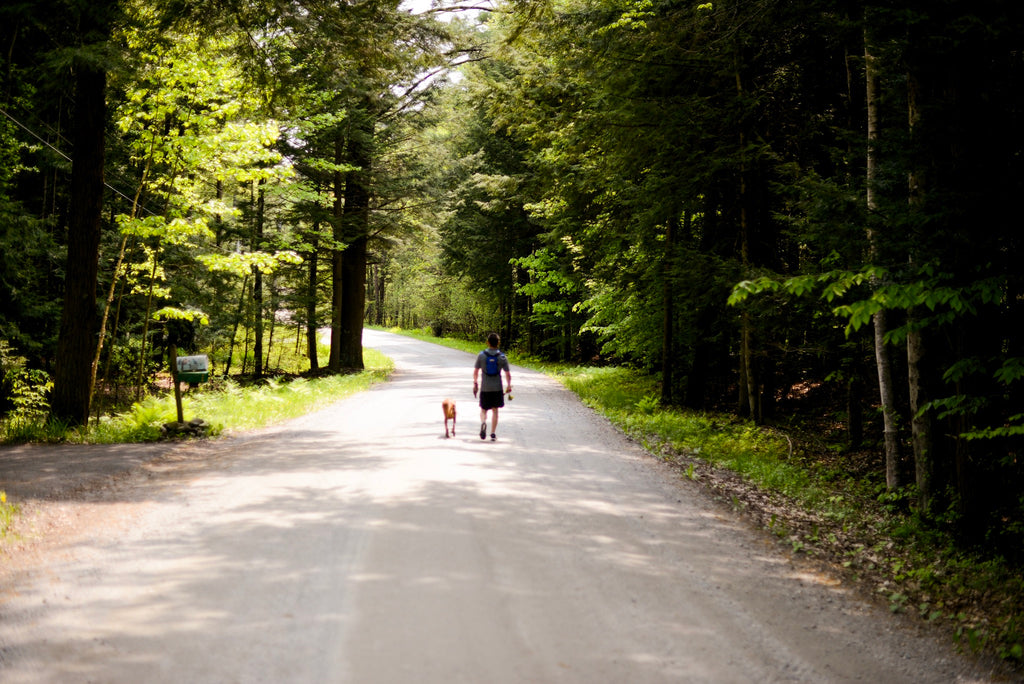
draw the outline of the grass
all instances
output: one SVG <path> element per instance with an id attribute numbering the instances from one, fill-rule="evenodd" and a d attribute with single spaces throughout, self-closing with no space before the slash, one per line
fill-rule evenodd
<path id="1" fill-rule="evenodd" d="M 269 379 L 260 384 L 243 386 L 233 379 L 217 378 L 183 395 L 183 412 L 185 420 L 201 417 L 210 427 L 210 434 L 218 434 L 226 429 L 252 429 L 276 423 L 308 413 L 347 396 L 354 394 L 387 377 L 393 368 L 392 360 L 369 348 L 364 354 L 365 370 L 357 373 L 309 378 L 298 377 L 279 380 Z M 73 429 L 47 422 L 43 419 L 4 425 L 0 431 L 0 441 L 6 443 L 31 442 L 61 442 L 105 444 L 155 441 L 161 438 L 161 425 L 176 421 L 176 408 L 172 392 L 148 398 L 117 415 L 90 422 L 88 427 Z"/>
<path id="2" fill-rule="evenodd" d="M 367 349 L 364 354 L 365 369 L 359 373 L 283 380 L 269 379 L 261 384 L 244 387 L 229 379 L 219 379 L 183 396 L 184 419 L 201 418 L 211 426 L 211 434 L 217 434 L 227 428 L 237 430 L 252 429 L 277 423 L 309 413 L 340 399 L 364 390 L 373 384 L 387 378 L 393 368 L 391 360 L 378 352 Z M 160 425 L 176 420 L 176 409 L 172 395 L 147 400 L 134 406 L 132 410 L 91 429 L 87 441 L 98 443 L 111 443 L 129 441 L 148 441 L 159 437 Z"/>
<path id="3" fill-rule="evenodd" d="M 788 440 L 780 434 L 729 415 L 661 408 L 657 401 L 658 382 L 656 377 L 637 373 L 627 368 L 607 367 L 567 367 L 558 372 L 557 377 L 586 404 L 603 414 L 622 430 L 652 451 L 687 455 L 734 472 L 760 487 L 778 492 L 811 506 L 819 505 L 825 498 L 823 490 L 808 474 L 806 469 L 791 461 Z"/>
<path id="4" fill-rule="evenodd" d="M 430 333 L 428 328 L 418 329 L 404 329 L 396 327 L 390 328 L 377 328 L 386 331 L 427 342 L 441 345 L 450 348 L 473 353 L 477 353 L 487 346 L 486 340 L 474 341 L 466 340 L 455 338 L 437 338 Z"/>

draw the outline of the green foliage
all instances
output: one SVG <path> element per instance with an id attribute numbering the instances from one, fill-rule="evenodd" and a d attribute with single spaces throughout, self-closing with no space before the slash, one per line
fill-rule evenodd
<path id="1" fill-rule="evenodd" d="M 660 397 L 654 394 L 650 394 L 645 396 L 636 403 L 636 408 L 639 413 L 647 415 L 651 415 L 660 407 Z"/>
<path id="2" fill-rule="evenodd" d="M 21 204 L 8 196 L 5 188 L 0 183 L 0 341 L 11 346 L 37 366 L 54 346 L 60 319 L 61 293 L 52 280 L 53 274 L 62 272 L 61 251 L 49 221 L 32 216 Z"/>
<path id="3" fill-rule="evenodd" d="M 240 278 L 249 275 L 255 270 L 269 275 L 287 264 L 296 265 L 302 263 L 302 258 L 293 249 L 270 253 L 263 252 L 245 253 L 217 254 L 203 254 L 196 258 L 211 271 L 230 274 Z"/>
<path id="4" fill-rule="evenodd" d="M 10 387 L 9 399 L 13 407 L 8 416 L 8 420 L 13 423 L 22 422 L 32 422 L 44 419 L 49 411 L 48 395 L 53 385 L 52 379 L 45 371 L 22 368 L 5 373 L 4 383 Z"/>
<path id="5" fill-rule="evenodd" d="M 517 344 L 529 334 L 530 301 L 517 288 L 529 285 L 528 265 L 513 262 L 538 250 L 541 226 L 529 216 L 526 205 L 534 199 L 538 180 L 527 166 L 525 143 L 496 124 L 490 92 L 475 86 L 467 89 L 449 88 L 437 102 L 438 125 L 429 130 L 429 140 L 440 163 L 428 170 L 441 212 L 435 217 L 425 217 L 425 221 L 436 226 L 440 251 L 436 268 L 457 281 L 472 303 L 464 308 L 472 312 L 474 320 L 468 321 L 461 332 L 474 335 L 488 329 L 499 330 L 507 342 Z M 497 61 L 486 60 L 465 67 L 487 84 L 500 80 L 505 65 Z"/>
<path id="6" fill-rule="evenodd" d="M 56 443 L 66 441 L 71 434 L 69 425 L 65 422 L 57 420 L 40 419 L 33 421 L 18 421 L 4 422 L 0 431 L 0 443 L 7 444 L 42 443 Z"/>
<path id="7" fill-rule="evenodd" d="M 515 294 L 528 298 L 531 303 L 530 320 L 542 333 L 541 348 L 552 348 L 557 351 L 552 356 L 558 359 L 558 350 L 566 346 L 568 337 L 574 336 L 580 327 L 580 298 L 584 288 L 579 275 L 570 270 L 567 256 L 569 249 L 564 242 L 556 247 L 543 247 L 526 256 L 511 259 L 512 267 L 525 270 L 527 278 L 515 284 Z"/>
<path id="8" fill-rule="evenodd" d="M 111 419 L 101 420 L 98 425 L 90 429 L 88 436 L 83 439 L 90 443 L 131 443 L 155 441 L 161 437 L 161 426 L 176 421 L 176 410 L 173 402 L 161 397 L 150 397 L 133 405 L 130 410 Z"/>
<path id="9" fill-rule="evenodd" d="M 393 367 L 391 360 L 372 350 L 366 350 L 366 371 L 354 374 L 327 376 L 309 379 L 269 380 L 261 385 L 243 386 L 231 379 L 222 379 L 188 392 L 182 400 L 186 419 L 201 418 L 212 426 L 211 435 L 216 435 L 226 430 L 241 430 L 261 427 L 300 416 L 355 393 L 387 378 Z M 167 395 L 160 397 L 152 397 L 134 405 L 130 411 L 110 419 L 103 420 L 80 439 L 92 443 L 146 442 L 161 439 L 161 425 L 176 421 L 176 410 L 173 397 Z"/>
<path id="10" fill-rule="evenodd" d="M 52 379 L 45 371 L 26 367 L 26 358 L 15 356 L 6 341 L 0 340 L 0 403 L 4 408 L 4 414 L 0 423 L 0 442 L 11 443 L 31 441 L 38 435 L 45 435 L 55 430 L 60 430 L 58 426 L 48 426 L 47 419 L 49 411 L 49 393 L 53 385 Z"/>

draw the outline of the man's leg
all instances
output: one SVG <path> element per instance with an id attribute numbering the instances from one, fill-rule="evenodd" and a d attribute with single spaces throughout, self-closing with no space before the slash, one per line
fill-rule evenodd
<path id="1" fill-rule="evenodd" d="M 486 438 L 486 419 L 487 409 L 481 409 L 480 416 L 481 421 L 480 436 L 481 440 Z"/>
<path id="2" fill-rule="evenodd" d="M 496 429 L 498 422 L 498 418 L 499 412 L 497 408 L 492 410 L 491 433 L 492 440 L 495 438 Z"/>

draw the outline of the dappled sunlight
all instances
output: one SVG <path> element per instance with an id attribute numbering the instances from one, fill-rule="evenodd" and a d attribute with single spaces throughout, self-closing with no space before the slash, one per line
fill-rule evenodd
<path id="1" fill-rule="evenodd" d="M 466 385 L 466 355 L 438 351 L 431 368 L 402 370 L 393 382 L 217 452 L 216 466 L 185 468 L 150 500 L 144 522 L 113 542 L 83 543 L 50 569 L 52 582 L 25 587 L 2 606 L 2 617 L 34 625 L 0 644 L 0 658 L 16 658 L 19 673 L 45 668 L 63 678 L 112 682 L 159 681 L 479 681 L 479 673 L 497 673 L 487 681 L 752 681 L 760 678 L 821 681 L 836 649 L 852 650 L 875 626 L 832 600 L 841 588 L 829 579 L 794 567 L 764 536 L 752 533 L 719 508 L 696 501 L 697 490 L 623 439 L 551 381 L 514 368 L 518 398 L 502 412 L 497 442 L 479 440 L 476 408 L 459 394 L 460 435 L 444 440 L 440 402 L 446 387 Z M 880 680 L 874 664 L 857 673 Z"/>

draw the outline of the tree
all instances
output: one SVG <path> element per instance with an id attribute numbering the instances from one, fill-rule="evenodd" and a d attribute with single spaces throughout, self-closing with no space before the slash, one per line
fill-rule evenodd
<path id="1" fill-rule="evenodd" d="M 79 26 L 78 54 L 73 63 L 75 78 L 74 156 L 72 166 L 68 231 L 68 245 L 64 303 L 58 340 L 51 409 L 52 418 L 75 426 L 88 421 L 92 386 L 96 323 L 96 293 L 104 183 L 105 133 L 107 121 L 106 96 L 107 71 L 101 54 L 111 34 L 117 2 L 108 0 L 74 6 L 72 17 Z"/>
<path id="2" fill-rule="evenodd" d="M 899 437 L 896 425 L 896 406 L 890 347 L 886 341 L 886 335 L 888 331 L 887 314 L 885 309 L 879 309 L 873 317 L 874 346 L 883 423 L 886 484 L 890 491 L 900 486 L 899 457 Z M 864 60 L 867 120 L 866 178 L 865 195 L 869 216 L 878 210 L 876 179 L 879 131 L 879 110 L 878 77 L 871 22 L 869 15 L 865 19 Z M 876 261 L 879 254 L 877 228 L 869 227 L 867 235 L 871 260 Z"/>

